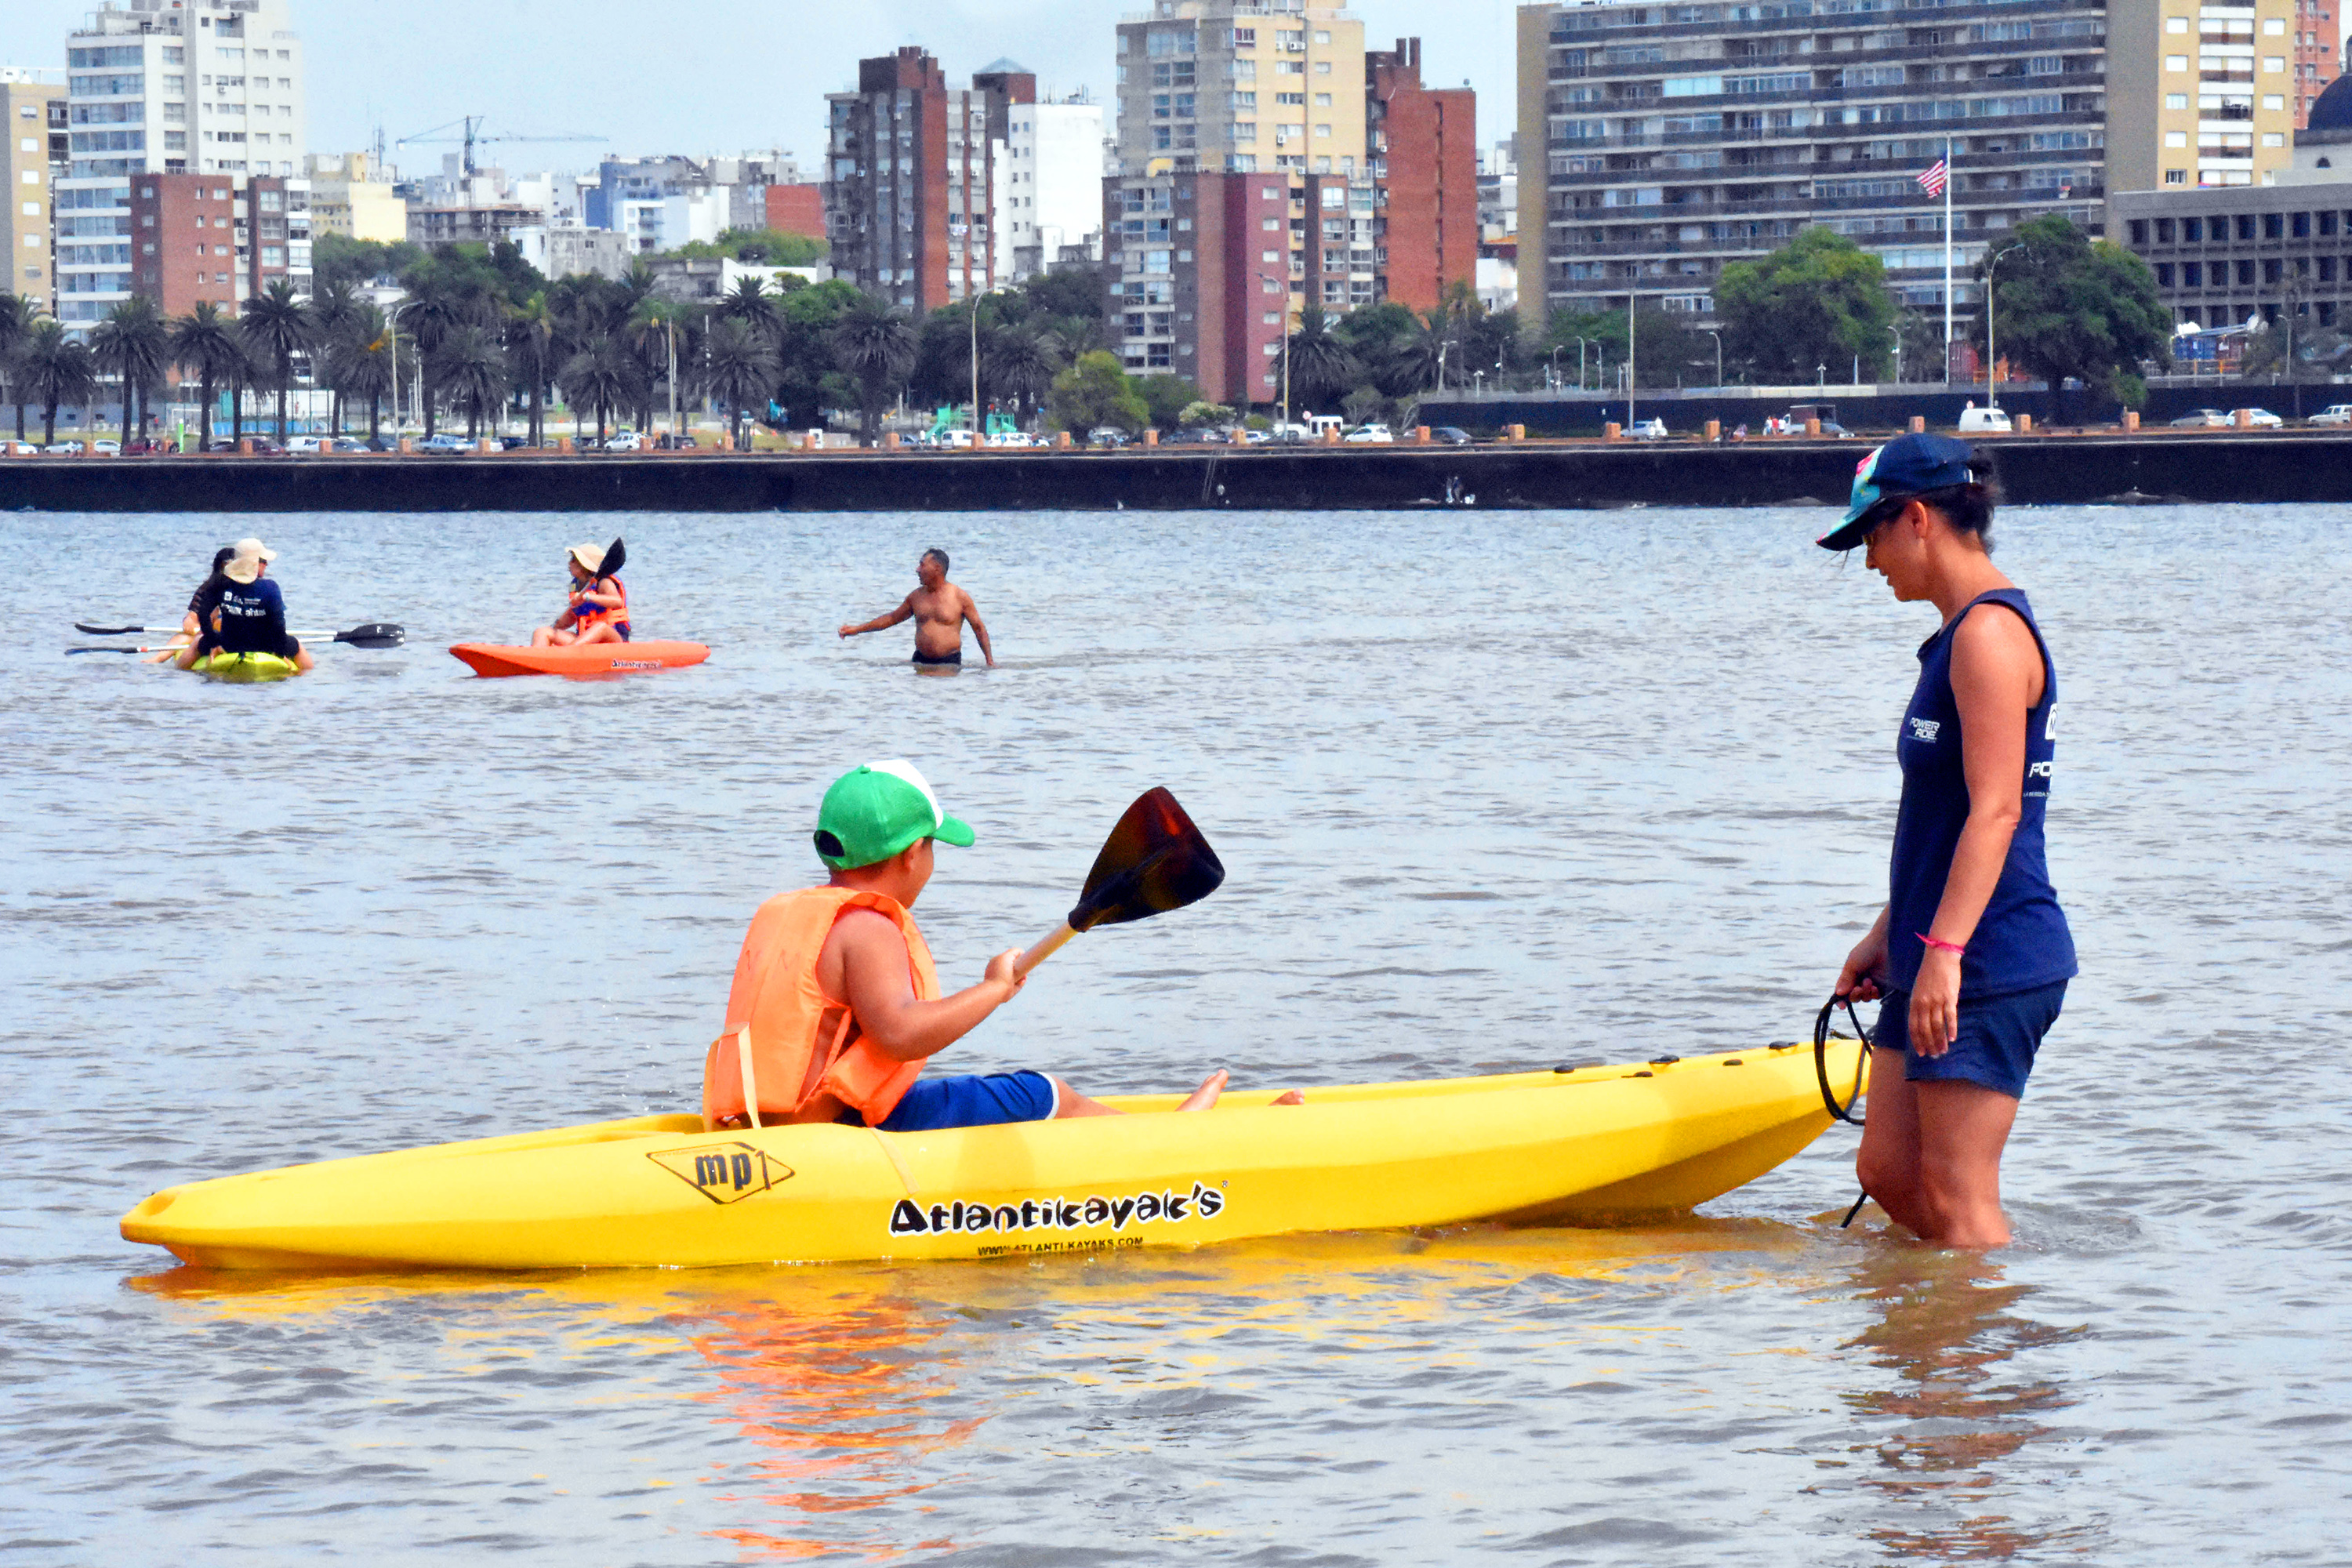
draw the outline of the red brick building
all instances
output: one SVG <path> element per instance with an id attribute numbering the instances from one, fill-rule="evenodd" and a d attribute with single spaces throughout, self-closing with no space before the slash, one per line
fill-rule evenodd
<path id="1" fill-rule="evenodd" d="M 176 173 L 134 176 L 131 183 L 131 292 L 153 300 L 167 316 L 185 315 L 200 301 L 212 301 L 232 315 L 242 292 L 237 284 L 247 262 L 240 255 L 246 232 L 241 202 L 230 175 Z"/>
<path id="2" fill-rule="evenodd" d="M 826 236 L 823 185 L 817 184 L 772 184 L 764 187 L 765 226 L 773 231 L 823 240 Z"/>
<path id="3" fill-rule="evenodd" d="M 1421 80 L 1421 39 L 1400 39 L 1394 51 L 1366 51 L 1367 146 L 1378 195 L 1374 232 L 1380 297 L 1424 312 L 1437 308 L 1448 288 L 1458 282 L 1475 289 L 1479 240 L 1475 103 L 1472 89 L 1430 89 Z"/>
<path id="4" fill-rule="evenodd" d="M 976 73 L 969 89 L 950 89 L 938 61 L 918 47 L 860 61 L 858 90 L 830 95 L 824 230 L 835 268 L 867 291 L 919 313 L 989 290 L 998 275 L 993 216 L 1001 171 L 992 150 L 1003 143 L 1009 107 L 1035 101 L 1034 75 L 1011 68 Z"/>
<path id="5" fill-rule="evenodd" d="M 2296 0 L 2294 77 L 2295 123 L 2297 130 L 2307 129 L 2309 110 L 2316 98 L 2340 73 L 2342 37 L 2340 21 L 2336 14 L 2342 0 Z"/>

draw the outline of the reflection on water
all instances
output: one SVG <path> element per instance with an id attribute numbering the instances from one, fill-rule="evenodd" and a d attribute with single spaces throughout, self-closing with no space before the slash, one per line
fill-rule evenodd
<path id="1" fill-rule="evenodd" d="M 404 622 L 405 650 L 329 650 L 303 681 L 236 689 L 58 652 L 70 619 L 142 620 L 184 599 L 221 520 L 0 515 L 19 603 L 55 621 L 0 642 L 0 1020 L 13 1150 L 0 1237 L 0 1544 L 26 1563 L 484 1560 L 693 1566 L 748 1559 L 1398 1565 L 2093 1560 L 2108 1568 L 2248 1558 L 2221 1521 L 2253 1520 L 2271 1563 L 2337 1563 L 2352 1454 L 2352 1384 L 2340 1357 L 2352 1154 L 2339 1108 L 2352 813 L 2352 662 L 2332 657 L 2352 593 L 2351 507 L 2005 513 L 2000 558 L 2032 593 L 2070 692 L 2051 856 L 2085 962 L 2009 1147 L 2015 1247 L 1987 1268 L 1836 1223 L 1852 1194 L 1850 1129 L 1679 1226 L 1286 1239 L 1211 1250 L 943 1267 L 356 1280 L 205 1277 L 119 1242 L 114 1217 L 152 1189 L 203 1174 L 688 1106 L 748 913 L 808 872 L 806 809 L 850 760 L 912 755 L 981 841 L 943 859 L 920 912 L 945 979 L 1054 923 L 1118 811 L 1153 783 L 1175 787 L 1231 872 L 1204 905 L 1077 942 L 961 1048 L 958 1068 L 1058 1070 L 1104 1093 L 1167 1089 L 1222 1064 L 1244 1081 L 1324 1084 L 1733 1048 L 1799 1037 L 1881 888 L 1895 790 L 1890 746 L 1922 617 L 1813 548 L 1814 513 L 629 518 L 640 629 L 710 644 L 698 669 L 587 683 L 475 680 L 437 646 L 528 621 L 576 519 L 415 516 L 253 518 L 303 619 Z M 908 679 L 905 643 L 833 635 L 931 544 L 950 548 L 1007 663 L 981 679 Z"/>

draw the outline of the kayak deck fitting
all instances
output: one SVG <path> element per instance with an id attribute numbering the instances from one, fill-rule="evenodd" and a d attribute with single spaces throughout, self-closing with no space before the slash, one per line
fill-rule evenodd
<path id="1" fill-rule="evenodd" d="M 462 644 L 451 646 L 450 653 L 486 678 L 546 674 L 581 676 L 649 669 L 684 668 L 703 663 L 710 654 L 708 646 L 691 642 L 648 640 L 533 648 L 527 646 Z"/>
<path id="2" fill-rule="evenodd" d="M 189 1184 L 153 1194 L 121 1218 L 124 1238 L 165 1247 L 187 1263 L 226 1268 L 574 1268 L 959 1258 L 1213 1242 L 1287 1233 L 1426 1226 L 1474 1222 L 1594 1224 L 1692 1208 L 1764 1174 L 1801 1151 L 1830 1125 L 1811 1048 L 1774 1045 L 1735 1053 L 1461 1079 L 1307 1089 L 1305 1106 L 1274 1107 L 1272 1090 L 1228 1094 L 1213 1110 L 899 1133 L 829 1123 L 705 1132 L 698 1115 L 651 1116 L 351 1158 Z M 1858 1087 L 1866 1068 L 1857 1041 L 1829 1042 L 1829 1077 Z M 1132 1113 L 1172 1112 L 1178 1095 L 1107 1099 Z"/>

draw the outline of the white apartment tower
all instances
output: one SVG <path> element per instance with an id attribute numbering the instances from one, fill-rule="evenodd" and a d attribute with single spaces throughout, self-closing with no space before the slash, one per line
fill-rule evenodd
<path id="1" fill-rule="evenodd" d="M 285 0 L 109 0 L 67 39 L 70 163 L 57 193 L 58 317 L 70 326 L 92 323 L 130 293 L 134 236 L 130 215 L 131 181 L 139 175 L 218 175 L 226 188 L 243 193 L 251 178 L 287 181 L 300 170 L 307 139 L 302 45 Z M 287 227 L 294 237 L 288 271 L 308 288 L 307 187 L 296 178 L 263 204 L 300 218 Z M 236 273 L 242 282 L 253 243 L 252 218 L 239 201 Z"/>
<path id="2" fill-rule="evenodd" d="M 1106 124 L 1102 108 L 1077 96 L 1060 102 L 1015 103 L 1008 109 L 1003 177 L 992 218 L 996 228 L 997 285 L 1002 287 L 1049 270 L 1066 256 L 1098 262 L 1101 257 L 1102 193 L 1106 157 Z"/>

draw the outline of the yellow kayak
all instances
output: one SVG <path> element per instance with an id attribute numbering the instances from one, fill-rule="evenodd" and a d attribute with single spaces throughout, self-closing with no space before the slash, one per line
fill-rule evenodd
<path id="1" fill-rule="evenodd" d="M 231 653 L 215 650 L 194 661 L 188 668 L 212 679 L 237 683 L 258 683 L 285 679 L 300 673 L 295 662 L 277 655 L 263 653 Z"/>
<path id="2" fill-rule="evenodd" d="M 124 1238 L 165 1247 L 187 1263 L 227 1268 L 688 1267 L 896 1258 L 941 1259 L 1216 1242 L 1276 1234 L 1435 1226 L 1477 1221 L 1583 1224 L 1690 1208 L 1754 1180 L 1804 1149 L 1830 1124 L 1810 1047 L 1773 1046 L 1731 1054 L 1452 1080 L 1309 1089 L 1306 1106 L 1274 1107 L 1271 1093 L 1228 1093 L 1213 1111 L 1174 1115 L 1176 1095 L 1107 1100 L 1137 1115 L 908 1133 L 824 1124 L 706 1133 L 696 1115 L 653 1116 L 352 1158 L 166 1188 L 122 1216 Z M 1866 1071 L 1856 1041 L 1831 1040 L 1826 1070 L 1843 1101 Z"/>

